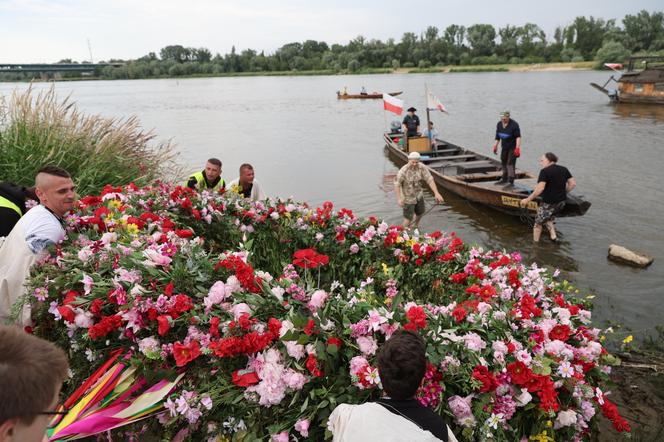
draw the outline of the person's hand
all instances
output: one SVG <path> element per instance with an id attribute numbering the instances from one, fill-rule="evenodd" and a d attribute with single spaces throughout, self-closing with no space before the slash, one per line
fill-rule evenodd
<path id="1" fill-rule="evenodd" d="M 444 200 L 442 196 L 438 193 L 436 194 L 435 195 L 435 199 L 437 203 L 444 203 Z"/>
<path id="2" fill-rule="evenodd" d="M 397 201 L 399 206 L 402 207 L 403 207 L 404 204 L 402 199 L 398 199 Z"/>
<path id="3" fill-rule="evenodd" d="M 497 154 L 497 145 L 494 145 L 493 148 L 493 153 L 496 154 Z"/>
<path id="4" fill-rule="evenodd" d="M 514 153 L 515 157 L 520 157 L 521 153 L 520 147 L 516 147 Z"/>
<path id="5" fill-rule="evenodd" d="M 520 206 L 524 208 L 526 207 L 529 202 L 529 199 L 527 198 L 523 198 L 525 199 L 520 200 Z"/>

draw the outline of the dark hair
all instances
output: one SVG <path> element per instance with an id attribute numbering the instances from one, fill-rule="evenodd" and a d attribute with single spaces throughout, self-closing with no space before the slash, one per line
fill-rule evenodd
<path id="1" fill-rule="evenodd" d="M 9 419 L 18 418 L 26 425 L 30 425 L 38 413 L 48 411 L 61 384 L 68 374 L 68 363 L 64 351 L 52 343 L 29 334 L 18 327 L 0 325 L 0 390 L 2 398 L 0 402 L 0 425 Z"/>
<path id="2" fill-rule="evenodd" d="M 222 167 L 222 163 L 219 159 L 215 158 L 211 158 L 206 161 L 209 163 L 215 165 L 221 168 Z"/>
<path id="3" fill-rule="evenodd" d="M 547 158 L 548 161 L 552 162 L 556 162 L 558 161 L 558 157 L 553 153 L 551 152 L 547 152 L 543 155 Z"/>
<path id="4" fill-rule="evenodd" d="M 245 163 L 241 165 L 239 169 L 240 171 L 241 172 L 246 169 L 251 170 L 253 171 L 254 169 L 252 165 L 248 163 Z"/>
<path id="5" fill-rule="evenodd" d="M 430 121 L 427 123 L 433 126 L 434 124 L 434 122 L 432 121 Z"/>
<path id="6" fill-rule="evenodd" d="M 48 164 L 41 167 L 37 172 L 38 175 L 42 173 L 50 175 L 57 176 L 65 178 L 71 178 L 71 175 L 64 169 L 58 166 L 52 164 Z"/>
<path id="7" fill-rule="evenodd" d="M 421 336 L 413 331 L 403 330 L 397 330 L 383 345 L 378 356 L 378 366 L 379 374 L 384 391 L 393 399 L 400 400 L 410 399 L 414 396 L 425 374 L 426 366 L 425 344 Z"/>
<path id="8" fill-rule="evenodd" d="M 23 188 L 23 193 L 25 197 L 25 198 L 33 200 L 38 201 L 38 198 L 36 194 L 36 189 L 33 185 L 32 187 L 27 187 Z"/>

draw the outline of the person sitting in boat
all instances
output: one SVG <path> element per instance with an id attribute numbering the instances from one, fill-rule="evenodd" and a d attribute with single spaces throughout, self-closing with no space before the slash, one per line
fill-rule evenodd
<path id="1" fill-rule="evenodd" d="M 334 409 L 328 420 L 328 427 L 333 435 L 333 442 L 359 442 L 370 441 L 397 442 L 407 441 L 411 442 L 458 441 L 442 417 L 429 408 L 420 404 L 415 395 L 425 374 L 427 361 L 425 350 L 426 346 L 421 336 L 416 332 L 405 330 L 397 330 L 383 345 L 378 356 L 378 373 L 383 389 L 384 397 L 374 402 L 368 402 L 360 405 L 340 404 Z"/>
<path id="2" fill-rule="evenodd" d="M 515 120 L 511 119 L 509 111 L 504 111 L 500 114 L 501 120 L 497 123 L 495 141 L 492 148 L 495 155 L 497 152 L 497 148 L 499 141 L 501 144 L 501 153 L 502 177 L 498 180 L 498 184 L 505 184 L 507 188 L 513 186 L 515 178 L 515 167 L 516 161 L 521 153 L 521 134 L 519 125 Z"/>
<path id="3" fill-rule="evenodd" d="M 34 187 L 23 187 L 7 182 L 2 182 L 0 185 L 0 238 L 4 237 L 8 236 L 14 226 L 27 211 L 26 204 L 26 200 L 37 200 Z M 0 245 L 2 240 L 0 239 Z"/>
<path id="4" fill-rule="evenodd" d="M 402 123 L 404 131 L 407 135 L 407 137 L 415 137 L 420 135 L 420 122 L 419 117 L 415 114 L 416 110 L 414 107 L 410 107 L 407 111 L 407 114 L 404 118 Z"/>
<path id="5" fill-rule="evenodd" d="M 364 86 L 363 87 L 362 85 L 360 94 L 363 95 L 368 95 L 368 94 Z"/>
<path id="6" fill-rule="evenodd" d="M 532 200 L 541 195 L 543 202 L 539 205 L 533 229 L 533 238 L 534 242 L 538 242 L 540 238 L 543 224 L 547 227 L 551 240 L 555 242 L 557 239 L 554 222 L 556 214 L 562 211 L 565 205 L 567 194 L 575 188 L 576 184 L 575 180 L 568 169 L 557 164 L 558 158 L 554 153 L 548 152 L 538 159 L 542 168 L 539 174 L 538 182 L 534 190 L 528 197 L 521 200 L 520 205 L 525 208 Z"/>
<path id="7" fill-rule="evenodd" d="M 245 163 L 240 166 L 239 174 L 240 174 L 239 178 L 234 180 L 230 183 L 230 187 L 232 190 L 243 198 L 248 198 L 257 201 L 264 200 L 266 197 L 260 183 L 255 178 L 255 174 L 253 166 L 251 164 Z"/>
<path id="8" fill-rule="evenodd" d="M 398 203 L 403 209 L 403 214 L 404 218 L 403 225 L 406 228 L 417 228 L 422 217 L 425 211 L 425 206 L 422 188 L 422 181 L 426 182 L 431 190 L 434 194 L 436 202 L 441 203 L 445 201 L 438 191 L 434 180 L 430 172 L 427 167 L 420 163 L 420 154 L 417 152 L 411 152 L 408 156 L 408 163 L 401 168 L 397 174 L 395 181 L 395 191 Z"/>
<path id="9" fill-rule="evenodd" d="M 204 170 L 193 174 L 189 177 L 186 186 L 192 189 L 200 191 L 206 190 L 223 192 L 225 189 L 225 182 L 223 178 L 221 178 L 222 166 L 222 162 L 216 158 L 211 158 L 207 160 Z"/>
<path id="10" fill-rule="evenodd" d="M 439 135 L 438 131 L 434 128 L 434 124 L 433 121 L 429 121 L 428 124 L 428 128 L 425 134 L 429 139 L 432 151 L 436 151 L 437 149 L 437 139 Z"/>

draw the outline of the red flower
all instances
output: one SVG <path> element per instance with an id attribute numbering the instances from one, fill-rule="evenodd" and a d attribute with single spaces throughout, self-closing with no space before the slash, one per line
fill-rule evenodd
<path id="1" fill-rule="evenodd" d="M 549 333 L 549 339 L 554 340 L 559 340 L 564 342 L 568 340 L 570 336 L 571 331 L 569 326 L 565 325 L 560 325 L 560 324 L 553 327 Z"/>
<path id="2" fill-rule="evenodd" d="M 528 383 L 531 379 L 533 374 L 530 368 L 527 367 L 524 363 L 520 361 L 516 361 L 507 365 L 507 369 L 511 379 L 513 383 L 517 385 L 522 386 Z"/>
<path id="3" fill-rule="evenodd" d="M 309 319 L 309 320 L 303 331 L 304 331 L 305 334 L 310 336 L 314 331 L 315 323 L 313 319 Z"/>
<path id="4" fill-rule="evenodd" d="M 192 230 L 186 229 L 176 229 L 175 232 L 176 235 L 181 238 L 190 238 L 192 237 L 194 233 Z"/>
<path id="5" fill-rule="evenodd" d="M 406 316 L 409 322 L 403 326 L 407 330 L 416 331 L 421 328 L 426 328 L 426 315 L 423 307 L 417 306 L 413 306 L 406 312 Z"/>
<path id="6" fill-rule="evenodd" d="M 80 297 L 81 297 L 81 294 L 75 290 L 71 290 L 67 291 L 63 300 L 63 304 L 66 305 L 72 304 L 75 300 L 75 298 Z"/>
<path id="7" fill-rule="evenodd" d="M 73 310 L 69 306 L 65 305 L 61 306 L 58 306 L 57 309 L 62 318 L 66 320 L 67 322 L 72 323 L 75 321 L 75 316 L 76 316 Z"/>
<path id="8" fill-rule="evenodd" d="M 338 348 L 336 349 L 341 349 L 342 345 L 342 343 L 341 339 L 334 337 L 329 337 L 327 341 L 327 344 L 330 345 L 334 345 Z"/>
<path id="9" fill-rule="evenodd" d="M 240 387 L 248 387 L 256 384 L 260 382 L 260 380 L 256 373 L 252 371 L 247 372 L 246 370 L 237 370 L 232 373 L 232 380 L 234 384 Z"/>
<path id="10" fill-rule="evenodd" d="M 307 249 L 303 249 L 296 251 L 293 255 L 293 265 L 303 268 L 314 268 L 325 265 L 329 264 L 329 256 L 317 253 L 312 247 Z"/>
<path id="11" fill-rule="evenodd" d="M 165 287 L 164 290 L 164 294 L 169 297 L 172 296 L 174 290 L 174 286 L 173 282 L 169 282 Z"/>
<path id="12" fill-rule="evenodd" d="M 451 275 L 450 277 L 450 281 L 457 284 L 465 284 L 467 280 L 468 276 L 468 274 L 464 272 L 460 272 L 462 273 L 456 273 Z"/>
<path id="13" fill-rule="evenodd" d="M 480 388 L 480 392 L 485 393 L 490 392 L 496 389 L 498 385 L 497 379 L 495 377 L 488 369 L 486 366 L 478 365 L 474 369 L 472 373 L 472 377 L 482 383 L 482 387 Z"/>
<path id="14" fill-rule="evenodd" d="M 164 336 L 168 331 L 171 327 L 169 319 L 170 319 L 170 316 L 166 315 L 160 315 L 157 317 L 158 327 L 158 333 L 160 336 Z"/>
<path id="15" fill-rule="evenodd" d="M 145 227 L 145 222 L 141 219 L 133 216 L 129 216 L 126 220 L 127 224 L 133 224 L 137 226 L 139 230 L 141 230 Z"/>
<path id="16" fill-rule="evenodd" d="M 467 315 L 467 314 L 466 310 L 462 307 L 458 306 L 453 310 L 452 315 L 455 319 L 456 322 L 459 323 L 464 320 Z"/>
<path id="17" fill-rule="evenodd" d="M 219 332 L 220 318 L 218 317 L 214 317 L 210 319 L 210 328 L 209 332 L 212 337 L 217 337 L 219 336 Z"/>
<path id="18" fill-rule="evenodd" d="M 508 277 L 509 285 L 514 288 L 518 288 L 522 285 L 519 279 L 518 269 L 511 269 L 508 274 Z"/>
<path id="19" fill-rule="evenodd" d="M 111 316 L 103 316 L 101 320 L 96 324 L 95 324 L 88 329 L 88 334 L 91 339 L 96 339 L 107 335 L 121 326 L 122 322 L 122 318 L 118 315 Z"/>
<path id="20" fill-rule="evenodd" d="M 201 355 L 200 346 L 198 342 L 194 340 L 188 346 L 181 344 L 178 340 L 173 346 L 173 355 L 176 362 L 176 366 L 181 367 L 192 361 Z"/>
<path id="21" fill-rule="evenodd" d="M 239 317 L 238 322 L 239 325 L 242 330 L 247 331 L 251 328 L 252 325 L 255 321 L 256 320 L 249 317 L 251 316 L 247 313 L 244 313 Z"/>
<path id="22" fill-rule="evenodd" d="M 314 377 L 321 377 L 323 376 L 323 372 L 318 368 L 318 362 L 314 354 L 310 353 L 307 360 L 305 364 L 306 367 L 311 373 Z"/>
<path id="23" fill-rule="evenodd" d="M 190 297 L 184 294 L 179 294 L 175 296 L 175 303 L 171 311 L 173 313 L 180 314 L 193 309 L 193 302 Z"/>
<path id="24" fill-rule="evenodd" d="M 95 298 L 92 302 L 89 309 L 94 315 L 98 317 L 101 316 L 101 310 L 103 306 L 103 300 L 99 298 Z"/>
<path id="25" fill-rule="evenodd" d="M 282 324 L 281 323 L 278 319 L 274 318 L 270 318 L 268 321 L 268 328 L 276 340 L 280 337 L 280 332 Z"/>

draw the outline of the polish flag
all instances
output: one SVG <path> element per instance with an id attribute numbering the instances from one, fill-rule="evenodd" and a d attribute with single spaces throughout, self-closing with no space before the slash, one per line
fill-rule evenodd
<path id="1" fill-rule="evenodd" d="M 430 110 L 438 110 L 447 113 L 447 112 L 445 107 L 439 99 L 432 94 L 433 93 L 428 92 L 427 95 L 427 108 Z"/>
<path id="2" fill-rule="evenodd" d="M 617 71 L 623 68 L 623 65 L 619 63 L 604 63 L 604 66 L 615 71 Z"/>
<path id="3" fill-rule="evenodd" d="M 403 100 L 394 97 L 388 94 L 384 93 L 383 94 L 384 109 L 397 115 L 401 115 L 403 112 L 404 103 Z"/>

